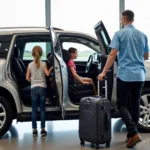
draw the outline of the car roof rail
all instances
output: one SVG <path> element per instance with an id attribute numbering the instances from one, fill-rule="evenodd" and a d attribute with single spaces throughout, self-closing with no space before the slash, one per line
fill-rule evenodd
<path id="1" fill-rule="evenodd" d="M 40 28 L 41 29 L 48 29 L 49 31 L 50 27 L 51 26 L 19 26 L 17 27 L 0 27 L 0 31 L 2 29 L 33 29 L 31 28 L 36 29 L 34 28 L 38 29 Z M 63 30 L 63 29 L 55 27 L 51 27 L 55 30 Z"/>
<path id="2" fill-rule="evenodd" d="M 29 29 L 27 28 L 31 29 L 29 28 L 33 29 L 31 28 L 35 29 L 33 28 L 40 29 L 38 28 L 43 29 L 50 29 L 50 27 L 46 26 L 38 26 L 40 27 L 36 26 L 22 26 L 18 27 L 0 27 L 0 29 Z"/>

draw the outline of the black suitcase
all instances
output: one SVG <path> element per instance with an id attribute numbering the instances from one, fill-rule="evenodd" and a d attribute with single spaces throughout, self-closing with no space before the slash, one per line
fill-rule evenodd
<path id="1" fill-rule="evenodd" d="M 84 146 L 84 141 L 91 142 L 91 144 L 96 144 L 96 148 L 99 148 L 99 144 L 105 144 L 106 142 L 106 147 L 108 147 L 110 146 L 111 138 L 111 117 L 110 102 L 107 98 L 107 81 L 105 81 L 105 98 L 98 96 L 85 97 L 81 99 L 80 103 L 79 122 L 79 135 L 80 141 L 81 146 Z M 99 92 L 99 86 L 98 87 L 98 94 Z M 99 85 L 99 83 L 97 84 Z"/>

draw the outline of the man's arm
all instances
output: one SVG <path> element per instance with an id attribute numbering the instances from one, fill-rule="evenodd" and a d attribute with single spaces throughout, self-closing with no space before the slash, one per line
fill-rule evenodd
<path id="1" fill-rule="evenodd" d="M 144 60 L 148 60 L 149 58 L 149 52 L 145 52 L 147 53 L 144 53 Z"/>
<path id="2" fill-rule="evenodd" d="M 103 80 L 103 79 L 108 71 L 110 67 L 111 67 L 115 60 L 117 55 L 118 50 L 114 49 L 112 49 L 111 52 L 112 53 L 110 53 L 105 66 L 102 72 L 98 77 L 98 80 Z"/>
<path id="3" fill-rule="evenodd" d="M 148 60 L 149 58 L 149 49 L 148 42 L 148 38 L 146 36 L 146 42 L 144 50 L 144 60 Z"/>
<path id="4" fill-rule="evenodd" d="M 111 67 L 114 62 L 118 52 L 120 49 L 120 42 L 118 32 L 116 32 L 113 38 L 109 47 L 113 48 L 112 49 L 110 53 L 104 68 L 101 74 L 98 75 L 98 80 L 103 80 L 103 79 L 108 71 L 110 67 Z"/>

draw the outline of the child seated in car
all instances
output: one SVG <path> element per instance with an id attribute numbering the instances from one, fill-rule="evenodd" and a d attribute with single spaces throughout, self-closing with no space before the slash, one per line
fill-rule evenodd
<path id="1" fill-rule="evenodd" d="M 75 83 L 88 84 L 92 84 L 94 88 L 94 94 L 97 95 L 97 93 L 96 88 L 92 79 L 90 78 L 85 77 L 81 77 L 77 74 L 76 70 L 76 66 L 73 60 L 77 58 L 78 57 L 78 53 L 76 48 L 71 47 L 71 48 L 68 49 L 68 50 L 70 54 L 70 59 L 68 63 L 68 67 L 69 66 L 73 76 L 75 80 Z"/>

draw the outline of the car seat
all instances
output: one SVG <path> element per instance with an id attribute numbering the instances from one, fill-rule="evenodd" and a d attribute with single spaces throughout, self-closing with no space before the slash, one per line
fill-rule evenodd
<path id="1" fill-rule="evenodd" d="M 16 47 L 14 47 L 14 52 L 12 60 L 12 74 L 15 81 L 19 88 L 20 94 L 21 94 L 21 98 L 24 104 L 29 105 L 31 105 L 31 86 L 29 82 L 27 81 L 26 80 L 26 69 L 24 64 L 20 58 L 19 59 L 20 53 L 20 52 L 18 48 Z"/>

